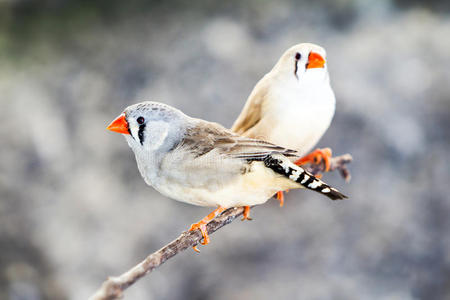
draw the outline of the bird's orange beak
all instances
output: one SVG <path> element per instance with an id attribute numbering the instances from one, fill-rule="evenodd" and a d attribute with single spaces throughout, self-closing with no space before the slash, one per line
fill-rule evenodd
<path id="1" fill-rule="evenodd" d="M 314 52 L 310 52 L 308 59 L 308 65 L 307 63 L 306 69 L 317 68 L 323 68 L 325 64 L 325 61 L 323 57 L 319 54 Z"/>
<path id="2" fill-rule="evenodd" d="M 110 123 L 106 129 L 119 133 L 125 134 L 129 134 L 128 122 L 126 121 L 125 114 L 120 114 L 122 115 L 118 116 L 115 120 Z"/>

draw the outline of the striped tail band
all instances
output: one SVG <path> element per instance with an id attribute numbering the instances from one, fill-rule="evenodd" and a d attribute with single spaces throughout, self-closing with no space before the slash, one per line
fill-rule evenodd
<path id="1" fill-rule="evenodd" d="M 265 166 L 271 169 L 275 172 L 279 174 L 283 175 L 292 180 L 300 184 L 304 187 L 311 190 L 318 192 L 328 197 L 333 200 L 343 199 L 348 197 L 341 193 L 337 190 L 331 187 L 324 182 L 317 178 L 313 175 L 302 168 L 294 164 L 284 157 L 278 158 L 273 157 L 272 155 L 268 155 L 264 160 Z"/>

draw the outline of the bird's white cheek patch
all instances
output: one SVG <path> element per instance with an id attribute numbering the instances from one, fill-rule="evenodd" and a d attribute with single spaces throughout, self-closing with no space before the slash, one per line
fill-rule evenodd
<path id="1" fill-rule="evenodd" d="M 323 189 L 321 192 L 324 193 L 329 193 L 331 190 L 328 188 Z"/>
<path id="2" fill-rule="evenodd" d="M 147 132 L 146 141 L 143 143 L 147 143 L 149 151 L 150 150 L 154 150 L 159 148 L 164 142 L 168 134 L 169 128 L 168 129 L 168 124 L 165 122 L 149 122 L 147 125 Z"/>

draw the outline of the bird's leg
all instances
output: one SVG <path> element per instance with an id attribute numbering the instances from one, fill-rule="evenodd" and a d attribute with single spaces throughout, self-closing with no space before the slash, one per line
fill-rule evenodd
<path id="1" fill-rule="evenodd" d="M 283 207 L 284 203 L 284 196 L 283 191 L 278 191 L 276 194 L 276 199 L 279 201 L 280 207 Z"/>
<path id="2" fill-rule="evenodd" d="M 253 219 L 250 216 L 250 206 L 244 206 L 243 218 L 241 219 L 242 221 L 246 220 L 250 220 L 249 221 Z"/>
<path id="3" fill-rule="evenodd" d="M 311 163 L 318 164 L 322 162 L 323 161 L 325 165 L 325 172 L 328 172 L 330 168 L 330 159 L 332 156 L 332 151 L 330 148 L 326 148 L 320 149 L 319 148 L 294 162 L 295 164 L 299 166 L 307 163 Z"/>
<path id="4" fill-rule="evenodd" d="M 217 216 L 227 209 L 224 207 L 219 206 L 218 208 L 213 211 L 197 223 L 192 224 L 189 230 L 190 231 L 197 230 L 198 228 L 201 232 L 203 237 L 203 241 L 199 242 L 203 245 L 205 245 L 209 244 L 210 240 L 207 230 L 206 225 Z M 192 247 L 196 252 L 200 252 L 197 247 L 197 245 Z"/>

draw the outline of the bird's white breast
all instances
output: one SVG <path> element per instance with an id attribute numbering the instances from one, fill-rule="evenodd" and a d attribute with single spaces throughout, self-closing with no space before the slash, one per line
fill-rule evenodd
<path id="1" fill-rule="evenodd" d="M 261 129 L 260 136 L 275 144 L 291 149 L 299 150 L 300 154 L 305 154 L 310 151 L 319 140 L 328 128 L 334 115 L 335 109 L 335 96 L 328 82 L 324 82 L 315 86 L 303 86 L 293 85 L 276 88 L 271 90 L 269 96 L 272 100 L 267 102 L 264 113 L 264 120 L 262 120 L 260 125 Z"/>
<path id="2" fill-rule="evenodd" d="M 266 168 L 262 162 L 253 162 L 244 173 L 240 168 L 233 171 L 225 165 L 219 166 L 204 165 L 203 171 L 198 170 L 191 170 L 190 178 L 182 177 L 172 173 L 168 176 L 164 174 L 159 178 L 158 182 L 153 185 L 159 192 L 173 199 L 195 205 L 204 206 L 220 206 L 228 208 L 236 206 L 255 205 L 264 203 L 274 194 L 279 190 L 295 188 L 300 188 L 298 184 L 280 175 L 276 174 L 270 169 Z M 243 164 L 236 160 L 236 163 Z"/>

